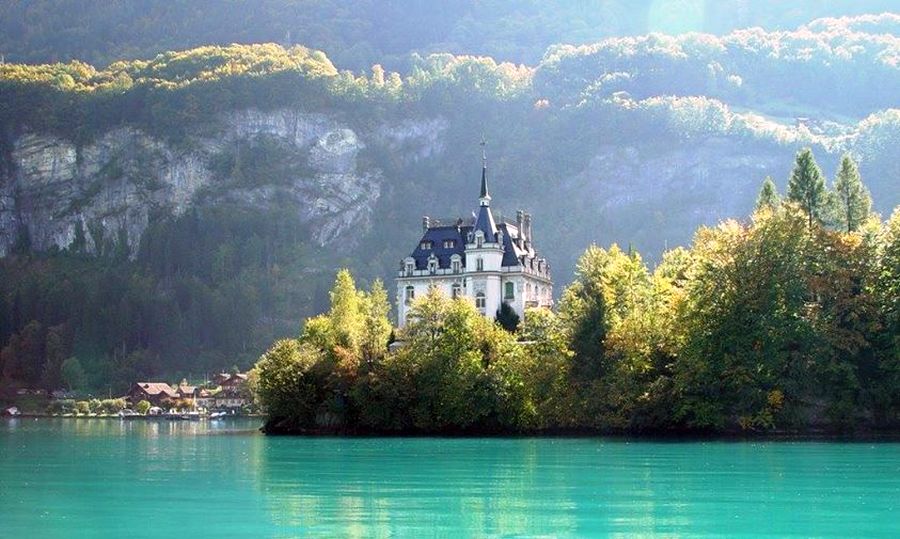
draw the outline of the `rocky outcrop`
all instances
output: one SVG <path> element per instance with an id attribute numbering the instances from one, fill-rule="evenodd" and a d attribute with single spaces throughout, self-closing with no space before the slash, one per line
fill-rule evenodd
<path id="1" fill-rule="evenodd" d="M 303 221 L 313 223 L 314 240 L 323 245 L 353 229 L 368 228 L 371 213 L 382 191 L 383 171 L 372 166 L 360 167 L 358 154 L 370 144 L 404 144 L 417 148 L 417 155 L 427 156 L 443 151 L 438 139 L 446 123 L 440 120 L 405 121 L 399 125 L 379 125 L 369 131 L 359 131 L 331 116 L 290 110 L 267 112 L 248 110 L 228 114 L 221 119 L 222 128 L 215 138 L 198 135 L 178 148 L 135 129 L 114 129 L 85 147 L 78 147 L 67 141 L 37 133 L 25 134 L 13 142 L 8 176 L 0 178 L 0 256 L 7 254 L 16 242 L 26 238 L 35 250 L 69 247 L 80 228 L 85 234 L 86 249 L 95 253 L 103 245 L 126 237 L 130 252 L 134 253 L 153 213 L 160 210 L 177 216 L 195 204 L 227 203 L 262 209 L 272 204 L 292 204 Z M 290 154 L 290 160 L 298 163 L 288 176 L 274 182 L 252 178 L 241 182 L 214 172 L 213 163 L 241 143 L 250 143 L 261 137 L 274 137 Z"/>

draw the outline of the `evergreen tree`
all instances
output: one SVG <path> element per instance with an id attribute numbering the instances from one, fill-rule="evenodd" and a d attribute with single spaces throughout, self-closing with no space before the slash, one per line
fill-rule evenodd
<path id="1" fill-rule="evenodd" d="M 605 356 L 604 343 L 608 326 L 608 310 L 604 295 L 604 274 L 609 258 L 607 251 L 592 245 L 580 258 L 576 267 L 576 280 L 564 291 L 560 307 L 560 317 L 570 336 L 572 350 L 574 354 L 573 374 L 580 380 L 588 380 L 596 378 L 603 372 Z"/>
<path id="2" fill-rule="evenodd" d="M 764 208 L 768 208 L 772 209 L 778 206 L 781 200 L 777 190 L 777 187 L 771 177 L 767 175 L 762 184 L 756 203 L 755 210 L 758 211 Z"/>
<path id="3" fill-rule="evenodd" d="M 848 232 L 855 232 L 868 217 L 871 211 L 872 200 L 868 190 L 862 182 L 857 165 L 849 154 L 843 154 L 841 161 L 840 168 L 835 179 L 834 186 L 836 201 L 836 209 L 838 223 Z"/>
<path id="4" fill-rule="evenodd" d="M 496 314 L 496 321 L 508 332 L 513 333 L 517 330 L 520 319 L 518 315 L 512 307 L 506 302 L 502 302 Z"/>
<path id="5" fill-rule="evenodd" d="M 75 357 L 70 357 L 63 362 L 60 369 L 62 381 L 66 384 L 67 388 L 71 391 L 79 389 L 83 387 L 85 382 L 85 372 L 80 361 Z"/>
<path id="6" fill-rule="evenodd" d="M 811 230 L 814 222 L 822 222 L 828 205 L 828 195 L 824 178 L 810 148 L 805 148 L 797 154 L 794 166 L 788 184 L 787 200 L 798 204 L 807 214 L 809 227 Z"/>

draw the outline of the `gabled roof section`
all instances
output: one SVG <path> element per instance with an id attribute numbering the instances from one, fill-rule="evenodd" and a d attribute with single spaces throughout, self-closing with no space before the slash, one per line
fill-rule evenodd
<path id="1" fill-rule="evenodd" d="M 450 225 L 427 228 L 411 255 L 415 262 L 417 270 L 427 269 L 427 261 L 433 253 L 438 260 L 438 268 L 449 268 L 451 264 L 451 257 L 455 254 L 460 255 L 464 264 L 464 251 L 467 235 L 472 229 L 471 225 Z M 444 247 L 445 240 L 453 240 L 453 247 Z M 423 249 L 422 244 L 430 241 L 431 249 Z"/>
<path id="2" fill-rule="evenodd" d="M 503 245 L 504 251 L 501 263 L 502 267 L 514 267 L 520 265 L 520 256 L 527 255 L 526 251 L 519 249 L 514 240 L 518 235 L 518 231 L 515 226 L 507 223 L 502 223 L 498 226 L 503 232 Z"/>
<path id="3" fill-rule="evenodd" d="M 139 387 L 145 394 L 153 396 L 162 394 L 171 397 L 176 397 L 178 392 L 166 383 L 156 382 L 137 382 L 135 385 Z"/>

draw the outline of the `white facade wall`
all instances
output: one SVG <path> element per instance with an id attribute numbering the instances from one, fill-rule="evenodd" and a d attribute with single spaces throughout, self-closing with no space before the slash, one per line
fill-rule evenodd
<path id="1" fill-rule="evenodd" d="M 458 284 L 462 293 L 465 294 L 465 281 L 468 279 L 461 273 L 449 276 L 436 276 L 432 275 L 424 276 L 399 278 L 398 281 L 396 304 L 398 308 L 398 323 L 401 328 L 405 325 L 411 302 L 407 301 L 407 287 L 412 287 L 414 299 L 423 297 L 427 293 L 430 286 L 436 286 L 448 297 L 452 297 L 453 285 Z"/>
<path id="2" fill-rule="evenodd" d="M 508 302 L 522 320 L 527 308 L 536 307 L 550 308 L 552 304 L 552 286 L 549 282 L 512 268 L 507 268 L 507 271 L 470 271 L 467 266 L 461 273 L 446 275 L 423 275 L 398 278 L 396 302 L 398 313 L 398 323 L 400 327 L 405 326 L 411 302 L 407 302 L 407 287 L 412 287 L 413 299 L 423 297 L 431 286 L 435 286 L 448 297 L 452 297 L 454 283 L 459 286 L 460 293 L 475 304 L 478 293 L 484 293 L 485 303 L 483 314 L 490 319 L 495 319 L 502 302 Z M 508 300 L 506 293 L 506 283 L 513 283 L 513 298 Z"/>

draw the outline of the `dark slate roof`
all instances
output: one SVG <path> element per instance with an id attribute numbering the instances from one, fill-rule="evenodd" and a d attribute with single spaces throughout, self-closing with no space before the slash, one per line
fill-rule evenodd
<path id="1" fill-rule="evenodd" d="M 517 266 L 519 263 L 519 259 L 522 255 L 526 255 L 527 252 L 518 248 L 513 241 L 512 235 L 512 231 L 515 227 L 507 223 L 502 223 L 498 226 L 503 232 L 503 241 L 504 253 L 501 265 L 505 267 Z"/>
<path id="2" fill-rule="evenodd" d="M 463 265 L 465 261 L 464 252 L 467 235 L 473 228 L 469 225 L 458 226 L 452 225 L 448 226 L 440 226 L 428 228 L 410 256 L 415 259 L 416 269 L 421 270 L 427 269 L 427 261 L 433 253 L 438 259 L 438 267 L 443 268 L 448 268 L 452 265 L 450 259 L 453 254 L 459 254 L 462 258 Z M 443 242 L 450 239 L 455 240 L 454 248 L 444 248 Z M 429 241 L 432 245 L 431 249 L 421 249 L 424 241 Z"/>
<path id="3" fill-rule="evenodd" d="M 497 229 L 497 227 L 489 206 L 481 206 L 474 226 L 475 231 L 479 230 L 483 232 L 485 242 L 494 242 Z"/>
<path id="4" fill-rule="evenodd" d="M 432 253 L 437 257 L 439 268 L 451 268 L 450 258 L 454 254 L 459 254 L 465 266 L 465 245 L 468 239 L 468 235 L 476 229 L 478 219 L 474 222 L 470 219 L 458 219 L 459 225 L 446 223 L 454 223 L 452 219 L 431 219 L 433 224 L 422 236 L 411 255 L 415 262 L 416 270 L 427 270 L 427 262 Z M 537 254 L 530 245 L 528 250 L 521 248 L 512 240 L 520 234 L 515 224 L 501 219 L 500 224 L 495 224 L 488 207 L 482 207 L 481 210 L 488 210 L 485 219 L 492 223 L 495 231 L 502 231 L 502 239 L 504 251 L 501 263 L 502 267 L 513 267 L 521 264 L 534 268 L 536 264 Z M 456 240 L 453 248 L 443 248 L 443 242 L 448 239 Z M 422 249 L 421 244 L 428 240 L 432 245 L 432 249 Z M 486 233 L 486 241 L 494 241 L 496 236 L 492 236 L 489 240 Z"/>

